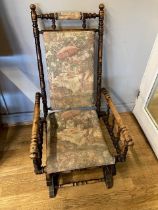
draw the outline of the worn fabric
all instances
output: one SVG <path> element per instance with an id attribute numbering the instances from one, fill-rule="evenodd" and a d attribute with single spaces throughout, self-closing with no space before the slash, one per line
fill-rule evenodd
<path id="1" fill-rule="evenodd" d="M 94 104 L 94 70 L 93 66 L 94 54 L 94 31 L 59 31 L 57 32 L 44 32 L 44 39 L 46 55 L 47 66 L 50 94 L 51 107 L 54 109 L 62 109 L 78 107 L 91 106 Z"/>
<path id="2" fill-rule="evenodd" d="M 82 16 L 82 13 L 80 12 L 59 12 L 57 13 L 56 13 L 58 21 L 59 20 L 80 20 Z"/>
<path id="3" fill-rule="evenodd" d="M 107 147 L 102 131 L 100 127 L 99 120 L 95 110 L 73 110 L 69 111 L 52 113 L 48 116 L 47 122 L 48 126 L 47 151 L 47 173 L 50 173 L 66 171 L 77 169 L 87 168 L 104 165 L 114 164 L 115 160 L 110 153 Z"/>

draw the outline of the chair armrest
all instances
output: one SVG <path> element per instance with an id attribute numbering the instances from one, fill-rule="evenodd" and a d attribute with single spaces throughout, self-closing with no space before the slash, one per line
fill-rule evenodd
<path id="1" fill-rule="evenodd" d="M 40 113 L 40 99 L 41 95 L 40 93 L 36 93 L 35 98 L 34 113 L 33 119 L 32 134 L 31 138 L 30 151 L 30 158 L 32 159 L 36 159 L 38 155 L 38 135 L 39 135 L 38 133 L 39 129 Z"/>
<path id="2" fill-rule="evenodd" d="M 124 124 L 119 113 L 118 112 L 110 96 L 105 88 L 102 88 L 101 91 L 101 93 L 107 105 L 108 109 L 108 114 L 106 114 L 106 122 L 105 122 L 110 133 L 114 140 L 116 136 L 119 137 L 119 143 L 117 141 L 117 143 L 116 147 L 118 148 L 118 143 L 119 145 L 120 152 L 118 149 L 120 156 L 122 154 L 126 155 L 128 148 L 128 146 L 132 146 L 134 144 L 132 139 L 127 128 Z M 111 124 L 111 126 L 109 122 L 110 116 L 109 118 L 110 112 L 110 110 L 113 119 Z M 115 136 L 114 132 L 114 128 L 117 128 L 117 133 Z"/>
<path id="3" fill-rule="evenodd" d="M 110 96 L 105 88 L 102 88 L 101 92 L 104 99 L 107 103 L 112 113 L 113 114 L 117 124 L 118 124 L 120 131 L 124 137 L 126 142 L 127 142 L 128 145 L 132 145 L 133 143 L 133 141 L 129 134 L 129 133 L 126 127 L 123 122 L 121 117 L 120 116 L 120 115 L 117 110 Z"/>

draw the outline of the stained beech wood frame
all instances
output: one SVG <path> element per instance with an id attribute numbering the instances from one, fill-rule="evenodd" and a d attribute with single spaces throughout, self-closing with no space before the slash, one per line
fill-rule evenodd
<path id="1" fill-rule="evenodd" d="M 40 40 L 39 36 L 45 31 L 80 31 L 78 30 L 87 31 L 92 30 L 98 34 L 98 48 L 97 79 L 97 90 L 96 105 L 98 116 L 104 123 L 108 130 L 113 142 L 115 148 L 117 153 L 116 158 L 117 161 L 125 161 L 127 152 L 128 150 L 128 146 L 132 144 L 132 140 L 128 133 L 128 132 L 122 121 L 120 116 L 117 111 L 112 101 L 104 87 L 101 91 L 102 73 L 103 42 L 104 20 L 104 5 L 102 4 L 99 5 L 99 13 L 79 13 L 63 14 L 55 13 L 43 14 L 37 15 L 36 10 L 36 6 L 32 4 L 30 7 L 31 11 L 31 15 L 33 27 L 33 32 L 35 40 L 36 51 L 37 57 L 37 61 L 40 81 L 41 93 L 36 93 L 34 114 L 32 131 L 32 135 L 30 151 L 30 157 L 33 161 L 35 173 L 38 174 L 45 172 L 46 176 L 47 185 L 51 187 L 50 193 L 50 197 L 55 197 L 55 190 L 54 186 L 57 174 L 47 174 L 45 167 L 42 166 L 42 155 L 43 133 L 43 128 L 47 132 L 46 118 L 49 110 L 52 109 L 47 107 L 47 97 L 45 87 L 44 73 L 43 68 L 42 57 L 41 53 Z M 57 29 L 56 22 L 58 19 L 63 20 L 75 20 L 77 19 L 82 21 L 82 28 L 74 29 Z M 115 165 L 106 165 L 108 166 L 103 166 L 103 170 L 107 187 L 111 188 L 113 184 L 113 175 L 116 175 Z M 38 27 L 38 19 L 50 19 L 52 22 L 52 28 L 40 31 Z M 88 29 L 86 23 L 87 19 L 94 19 L 98 17 L 98 28 Z M 101 94 L 102 94 L 107 104 L 107 111 L 105 112 L 101 111 Z M 44 118 L 40 118 L 40 98 L 42 98 L 43 106 Z M 109 123 L 112 115 L 112 124 Z M 115 136 L 114 128 L 117 128 Z"/>

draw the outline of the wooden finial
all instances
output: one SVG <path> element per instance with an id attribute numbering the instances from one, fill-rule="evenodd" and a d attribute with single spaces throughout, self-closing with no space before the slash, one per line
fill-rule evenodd
<path id="1" fill-rule="evenodd" d="M 31 3 L 30 8 L 31 10 L 35 10 L 36 9 L 36 5 L 32 4 Z"/>
<path id="2" fill-rule="evenodd" d="M 104 10 L 104 4 L 100 4 L 99 7 L 100 10 Z"/>
<path id="3" fill-rule="evenodd" d="M 36 7 L 36 5 L 32 4 L 30 6 L 31 11 L 31 15 L 32 21 L 37 21 Z"/>

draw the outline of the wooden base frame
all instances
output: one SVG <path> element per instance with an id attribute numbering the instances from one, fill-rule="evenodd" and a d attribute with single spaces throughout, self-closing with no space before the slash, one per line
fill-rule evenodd
<path id="1" fill-rule="evenodd" d="M 46 174 L 46 181 L 49 192 L 49 197 L 52 198 L 56 197 L 57 193 L 58 190 L 60 186 L 59 185 L 59 173 L 54 173 L 56 174 Z M 113 176 L 116 175 L 116 170 L 115 165 L 106 165 L 108 166 L 103 166 L 103 171 L 104 179 L 106 186 L 108 189 L 113 187 Z M 81 181 L 77 182 L 73 182 L 73 186 L 77 186 L 80 185 Z M 82 181 L 82 185 L 88 183 L 88 181 Z M 95 180 L 96 182 L 101 180 Z M 101 181 L 103 181 L 102 179 Z"/>

